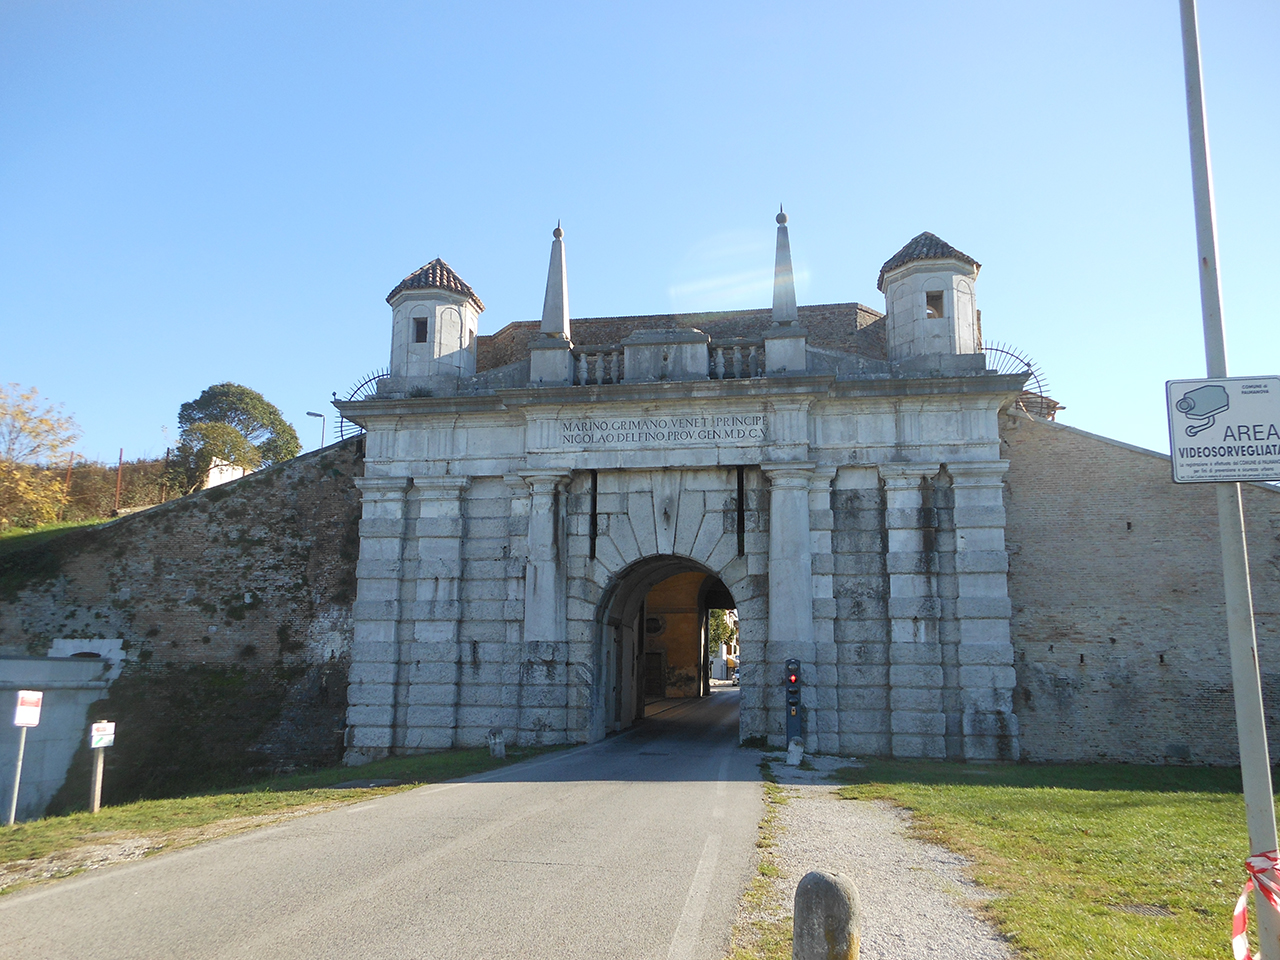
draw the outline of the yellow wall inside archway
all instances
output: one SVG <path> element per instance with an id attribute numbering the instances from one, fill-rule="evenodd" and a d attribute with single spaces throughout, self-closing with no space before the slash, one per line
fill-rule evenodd
<path id="1" fill-rule="evenodd" d="M 704 611 L 700 608 L 699 597 L 708 576 L 700 571 L 675 575 L 656 584 L 646 596 L 644 646 L 646 662 L 646 696 L 651 698 L 658 695 L 669 697 L 692 697 L 700 695 L 700 660 L 703 655 Z M 665 671 L 660 683 L 651 672 L 661 662 Z"/>

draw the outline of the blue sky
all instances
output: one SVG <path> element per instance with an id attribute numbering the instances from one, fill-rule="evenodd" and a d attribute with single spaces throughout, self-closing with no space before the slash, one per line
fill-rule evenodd
<path id="1" fill-rule="evenodd" d="M 0 15 L 0 381 L 36 386 L 82 425 L 81 453 L 100 460 L 161 454 L 176 438 L 176 409 L 211 383 L 232 380 L 255 388 L 280 407 L 309 449 L 319 444 L 319 422 L 306 416 L 388 361 L 390 313 L 382 298 L 401 278 L 438 255 L 450 263 L 486 303 L 481 333 L 539 315 L 552 227 L 564 221 L 573 317 L 767 306 L 777 203 L 786 203 L 801 304 L 857 300 L 884 309 L 875 285 L 879 265 L 922 229 L 934 232 L 984 264 L 976 290 L 987 339 L 1011 343 L 1040 363 L 1066 424 L 1167 451 L 1163 381 L 1204 375 L 1177 2 L 768 4 L 84 3 L 8 0 Z M 1279 3 L 1202 0 L 1200 15 L 1232 374 L 1276 374 L 1277 295 L 1273 225 L 1280 221 Z"/>

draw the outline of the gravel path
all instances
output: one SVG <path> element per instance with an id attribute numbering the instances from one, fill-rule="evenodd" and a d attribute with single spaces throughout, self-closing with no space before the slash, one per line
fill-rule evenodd
<path id="1" fill-rule="evenodd" d="M 779 832 L 773 858 L 781 873 L 776 882 L 789 909 L 798 881 L 813 868 L 852 876 L 858 888 L 863 917 L 861 960 L 902 960 L 909 957 L 936 960 L 1008 960 L 1016 956 L 1000 934 L 972 911 L 971 905 L 991 896 L 965 876 L 966 859 L 944 848 L 906 837 L 907 815 L 887 804 L 840 800 L 826 774 L 850 761 L 839 758 L 811 757 L 814 771 L 802 771 L 775 760 L 771 767 L 791 800 L 776 807 Z"/>

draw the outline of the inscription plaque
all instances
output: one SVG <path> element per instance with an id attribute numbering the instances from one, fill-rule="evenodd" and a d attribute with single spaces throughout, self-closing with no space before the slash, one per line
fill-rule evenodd
<path id="1" fill-rule="evenodd" d="M 560 444 L 571 447 L 628 446 L 697 446 L 711 444 L 746 445 L 765 442 L 766 423 L 764 414 L 718 414 L 714 415 L 688 415 L 649 417 L 612 417 L 563 419 L 555 422 L 555 434 Z"/>

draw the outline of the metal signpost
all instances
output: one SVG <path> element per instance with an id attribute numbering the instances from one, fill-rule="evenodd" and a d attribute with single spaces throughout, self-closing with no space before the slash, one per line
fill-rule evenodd
<path id="1" fill-rule="evenodd" d="M 15 776 L 7 822 L 10 827 L 14 826 L 21 777 L 27 728 L 39 725 L 43 695 L 41 691 L 19 690 L 17 697 L 14 724 L 20 728 L 20 733 Z"/>
<path id="2" fill-rule="evenodd" d="M 115 723 L 110 721 L 96 721 L 91 726 L 91 747 L 95 752 L 94 767 L 94 773 L 92 778 L 90 802 L 90 812 L 96 814 L 100 809 L 100 803 L 104 764 L 104 748 L 114 745 Z"/>
<path id="3" fill-rule="evenodd" d="M 1217 244 L 1195 0 L 1180 0 L 1204 337 L 1209 380 L 1168 384 L 1175 480 L 1180 467 L 1188 473 L 1181 482 L 1216 482 L 1229 644 L 1250 855 L 1246 865 L 1250 878 L 1245 891 L 1254 886 L 1261 960 L 1280 960 L 1280 912 L 1268 905 L 1275 888 L 1276 825 L 1251 596 L 1240 480 L 1271 478 L 1253 471 L 1275 457 L 1241 448 L 1268 447 L 1267 398 L 1274 402 L 1274 377 L 1228 379 L 1217 262 Z M 1233 927 L 1233 948 L 1248 953 L 1243 912 L 1246 899 L 1242 896 Z M 1254 441 L 1255 426 L 1262 426 L 1262 439 Z M 1240 428 L 1247 428 L 1248 438 L 1239 440 Z M 1229 425 L 1233 438 L 1224 436 Z"/>

